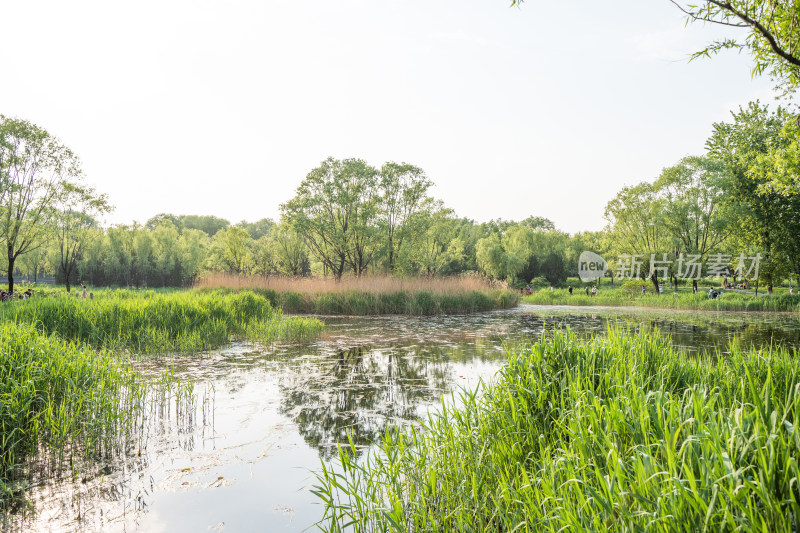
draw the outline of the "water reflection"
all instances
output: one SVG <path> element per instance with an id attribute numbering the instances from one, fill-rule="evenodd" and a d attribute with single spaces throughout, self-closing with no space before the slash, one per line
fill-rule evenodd
<path id="1" fill-rule="evenodd" d="M 800 346 L 800 317 L 784 314 L 702 313 L 593 308 L 589 309 L 524 306 L 514 310 L 465 316 L 435 317 L 327 317 L 324 336 L 303 343 L 262 346 L 239 342 L 200 357 L 178 358 L 172 361 L 177 376 L 194 382 L 195 402 L 161 402 L 148 421 L 148 428 L 126 457 L 97 466 L 96 473 L 77 480 L 51 481 L 30 494 L 37 514 L 14 518 L 5 530 L 46 531 L 203 531 L 212 528 L 240 531 L 303 531 L 321 515 L 321 508 L 308 490 L 315 481 L 309 472 L 350 437 L 360 446 L 369 446 L 392 425 L 416 423 L 439 399 L 462 386 L 473 388 L 481 380 L 490 380 L 506 359 L 506 348 L 532 341 L 566 326 L 585 338 L 603 334 L 611 323 L 634 329 L 657 329 L 671 336 L 673 343 L 694 351 L 726 351 L 733 338 L 745 346 Z M 152 372 L 160 372 L 163 362 L 154 364 Z"/>

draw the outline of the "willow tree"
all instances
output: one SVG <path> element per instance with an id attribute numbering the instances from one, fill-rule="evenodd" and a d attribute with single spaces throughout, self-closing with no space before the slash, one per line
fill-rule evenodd
<path id="1" fill-rule="evenodd" d="M 58 213 L 58 204 L 81 176 L 81 172 L 78 158 L 56 138 L 42 128 L 22 119 L 10 118 L 0 115 L 0 238 L 5 246 L 7 266 L 9 292 L 13 293 L 15 264 L 21 255 L 38 249 L 45 245 L 54 228 Z"/>
<path id="2" fill-rule="evenodd" d="M 716 40 L 694 54 L 694 57 L 712 56 L 723 50 L 731 49 L 750 52 L 754 60 L 753 75 L 768 73 L 784 90 L 791 91 L 800 86 L 800 0 L 731 0 L 727 1 L 711 0 L 687 2 L 675 0 L 669 0 L 687 15 L 688 22 L 696 22 L 729 27 L 741 30 L 738 36 Z"/>

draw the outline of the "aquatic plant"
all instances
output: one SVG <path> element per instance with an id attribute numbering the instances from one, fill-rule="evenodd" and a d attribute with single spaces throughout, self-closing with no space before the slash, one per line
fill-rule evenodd
<path id="1" fill-rule="evenodd" d="M 131 366 L 106 351 L 98 351 L 67 342 L 54 335 L 41 334 L 32 324 L 6 323 L 0 324 L 0 508 L 23 497 L 32 472 L 41 479 L 64 468 L 77 468 L 75 458 L 106 457 L 123 452 L 127 441 L 136 431 L 148 389 L 143 379 Z M 165 374 L 156 387 L 169 387 L 172 382 L 170 374 Z"/>
<path id="2" fill-rule="evenodd" d="M 796 531 L 800 520 L 800 433 L 800 362 L 787 350 L 742 351 L 734 345 L 730 354 L 695 357 L 671 347 L 669 340 L 656 333 L 632 333 L 612 330 L 608 336 L 582 342 L 570 332 L 557 333 L 527 348 L 515 350 L 495 382 L 442 403 L 420 429 L 402 427 L 386 433 L 381 442 L 360 459 L 353 442 L 340 447 L 337 463 L 323 463 L 314 492 L 325 505 L 325 517 L 318 525 L 324 531 L 700 531 Z"/>
<path id="3" fill-rule="evenodd" d="M 35 297 L 27 300 L 10 302 L 0 306 L 0 320 L 34 324 L 45 333 L 56 333 L 65 339 L 86 343 L 94 347 L 115 350 L 125 349 L 138 353 L 195 352 L 228 342 L 233 334 L 261 341 L 296 338 L 316 334 L 322 329 L 322 323 L 314 319 L 285 318 L 280 310 L 274 309 L 266 297 L 247 291 L 234 293 L 218 291 L 199 292 L 194 291 L 161 292 L 149 291 L 111 290 L 97 293 L 91 301 L 64 295 L 47 297 Z"/>

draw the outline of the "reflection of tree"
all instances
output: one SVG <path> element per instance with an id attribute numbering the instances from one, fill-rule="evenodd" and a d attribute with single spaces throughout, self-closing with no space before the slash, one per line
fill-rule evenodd
<path id="1" fill-rule="evenodd" d="M 334 452 L 336 443 L 346 443 L 349 435 L 357 445 L 368 445 L 379 439 L 387 427 L 417 418 L 419 405 L 433 402 L 441 396 L 442 392 L 450 388 L 451 378 L 448 364 L 440 357 L 419 357 L 409 348 L 392 348 L 377 350 L 362 346 L 330 353 L 325 363 L 313 371 L 306 366 L 296 366 L 291 376 L 281 382 L 284 392 L 281 410 L 282 414 L 292 417 L 308 444 L 317 448 L 327 458 Z"/>

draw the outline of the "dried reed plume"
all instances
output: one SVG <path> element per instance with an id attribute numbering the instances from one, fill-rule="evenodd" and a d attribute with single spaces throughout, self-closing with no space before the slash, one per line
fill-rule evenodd
<path id="1" fill-rule="evenodd" d="M 458 294 L 475 291 L 486 292 L 493 290 L 506 288 L 505 284 L 491 281 L 476 275 L 464 275 L 456 277 L 441 277 L 437 278 L 421 277 L 367 276 L 359 278 L 351 277 L 340 280 L 320 278 L 275 276 L 244 276 L 222 273 L 208 273 L 195 286 L 199 288 L 262 289 L 270 289 L 279 293 L 294 292 L 305 295 L 312 294 L 358 291 L 372 293 L 418 292 L 422 291 L 437 294 Z"/>

